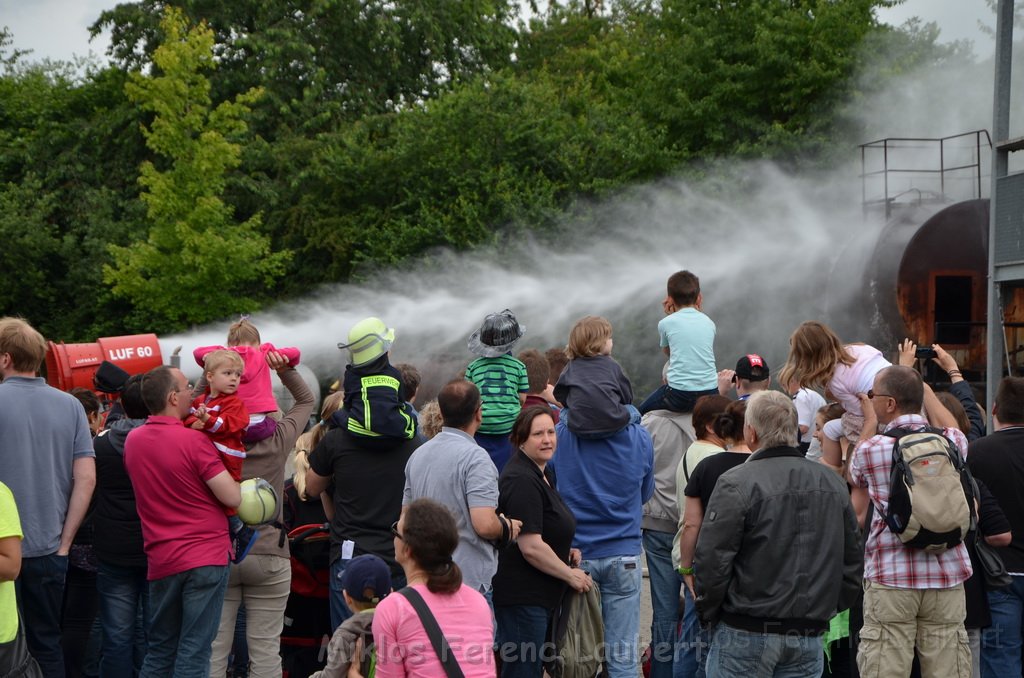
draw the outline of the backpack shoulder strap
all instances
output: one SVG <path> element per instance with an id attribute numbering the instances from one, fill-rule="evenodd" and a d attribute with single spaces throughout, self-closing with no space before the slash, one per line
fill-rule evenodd
<path id="1" fill-rule="evenodd" d="M 376 666 L 376 653 L 372 630 L 367 630 L 361 634 L 362 650 L 359 658 L 360 674 L 365 678 L 374 678 Z"/>
<path id="2" fill-rule="evenodd" d="M 413 607 L 425 629 L 437 656 L 441 663 L 448 678 L 464 678 L 464 675 L 458 663 L 433 614 L 420 594 L 413 587 L 408 586 L 397 592 L 407 599 Z"/>

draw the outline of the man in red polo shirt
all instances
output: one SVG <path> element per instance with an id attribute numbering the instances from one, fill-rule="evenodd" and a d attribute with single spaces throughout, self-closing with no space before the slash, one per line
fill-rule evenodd
<path id="1" fill-rule="evenodd" d="M 143 425 L 129 433 L 125 445 L 125 466 L 134 488 L 148 562 L 148 575 L 152 615 L 148 651 L 139 677 L 208 676 L 212 643 L 217 631 L 227 582 L 230 544 L 223 506 L 238 507 L 241 498 L 239 484 L 232 479 L 208 437 L 183 425 L 182 420 L 189 412 L 191 391 L 187 379 L 179 369 L 163 366 L 146 373 L 142 385 L 142 398 L 152 414 Z"/>

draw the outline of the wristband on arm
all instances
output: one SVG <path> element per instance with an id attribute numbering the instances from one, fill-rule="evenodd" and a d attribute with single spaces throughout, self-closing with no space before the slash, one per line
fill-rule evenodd
<path id="1" fill-rule="evenodd" d="M 502 529 L 500 536 L 491 541 L 492 544 L 495 548 L 500 550 L 506 548 L 511 542 L 511 525 L 509 521 L 498 513 L 497 517 Z"/>

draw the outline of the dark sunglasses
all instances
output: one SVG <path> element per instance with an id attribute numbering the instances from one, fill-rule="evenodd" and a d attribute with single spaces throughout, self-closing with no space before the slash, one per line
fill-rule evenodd
<path id="1" fill-rule="evenodd" d="M 391 526 L 390 531 L 391 529 L 392 536 L 404 541 L 404 537 L 399 533 L 398 528 L 398 521 L 395 521 Z"/>
<path id="2" fill-rule="evenodd" d="M 896 399 L 892 395 L 876 393 L 872 390 L 868 390 L 867 394 L 866 394 L 869 399 L 873 399 L 876 397 L 892 398 L 895 402 Z"/>

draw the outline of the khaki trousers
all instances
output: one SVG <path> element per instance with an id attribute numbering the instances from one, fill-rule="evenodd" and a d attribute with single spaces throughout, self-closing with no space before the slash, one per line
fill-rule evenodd
<path id="1" fill-rule="evenodd" d="M 220 678 L 226 675 L 226 669 L 233 639 L 236 619 L 240 605 L 244 601 L 246 609 L 246 633 L 250 663 L 250 678 L 280 678 L 282 674 L 280 651 L 280 637 L 283 629 L 284 615 L 290 589 L 291 575 L 290 560 L 279 556 L 250 554 L 239 564 L 230 566 L 229 578 L 218 631 L 212 650 L 210 676 Z"/>
<path id="2" fill-rule="evenodd" d="M 963 625 L 966 613 L 963 584 L 947 589 L 898 589 L 864 580 L 864 625 L 860 633 L 857 662 L 861 678 L 887 678 L 909 675 L 916 647 L 923 678 L 972 678 L 972 663 L 968 635 Z"/>

